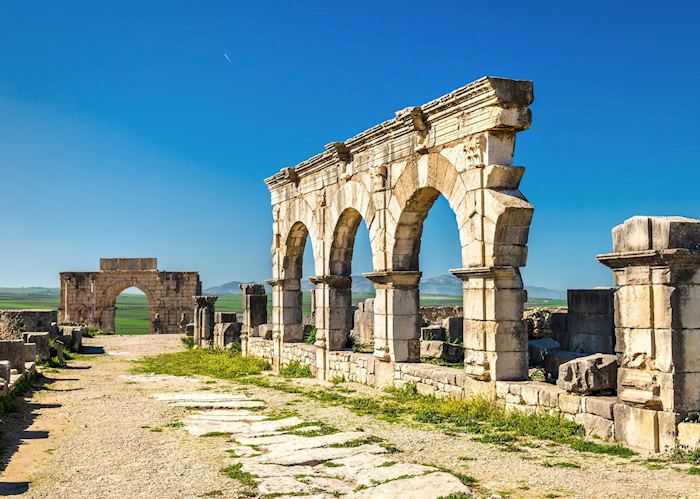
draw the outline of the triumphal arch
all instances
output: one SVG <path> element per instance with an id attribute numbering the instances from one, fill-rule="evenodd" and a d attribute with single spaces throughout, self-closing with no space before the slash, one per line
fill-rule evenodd
<path id="1" fill-rule="evenodd" d="M 359 224 L 364 223 L 368 229 L 373 256 L 373 272 L 364 275 L 375 284 L 376 297 L 374 303 L 374 355 L 385 362 L 418 362 L 420 347 L 419 282 L 421 277 L 419 259 L 423 222 L 436 199 L 444 195 L 457 218 L 463 265 L 450 271 L 463 281 L 465 365 L 467 375 L 483 380 L 527 379 L 527 335 L 521 319 L 526 298 L 519 270 L 526 263 L 528 234 L 534 208 L 518 189 L 525 168 L 512 165 L 516 133 L 529 127 L 532 116 L 528 107 L 533 100 L 533 82 L 486 77 L 423 105 L 398 111 L 395 117 L 343 142 L 329 143 L 322 153 L 265 179 L 271 193 L 273 212 L 273 293 L 273 335 L 280 344 L 302 341 L 301 290 L 302 262 L 306 241 L 311 242 L 314 258 L 316 345 L 327 351 L 342 349 L 352 326 L 351 267 L 354 240 Z"/>
<path id="2" fill-rule="evenodd" d="M 102 258 L 99 272 L 64 272 L 60 274 L 60 311 L 61 321 L 90 324 L 105 332 L 115 332 L 115 323 L 116 299 L 122 291 L 133 286 L 145 293 L 149 304 L 151 320 L 151 333 L 180 333 L 180 323 L 192 322 L 194 305 L 193 296 L 201 294 L 201 283 L 197 272 L 170 272 L 157 270 L 157 258 Z"/>

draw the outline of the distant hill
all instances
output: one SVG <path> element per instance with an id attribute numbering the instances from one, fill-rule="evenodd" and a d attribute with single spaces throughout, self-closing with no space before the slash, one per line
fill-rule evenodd
<path id="1" fill-rule="evenodd" d="M 453 275 L 441 275 L 422 279 L 420 285 L 421 294 L 428 295 L 439 295 L 458 296 L 462 294 L 462 281 Z M 561 290 L 557 290 L 534 286 L 526 286 L 529 298 L 559 299 L 566 299 L 566 292 Z M 214 295 L 218 295 L 234 293 L 240 293 L 240 287 L 241 281 L 232 281 L 227 283 L 205 289 L 203 293 Z M 353 293 L 364 294 L 373 293 L 374 289 L 373 284 L 362 275 L 352 275 L 352 289 Z M 303 292 L 310 292 L 313 288 L 313 284 L 307 279 L 303 279 L 301 285 Z M 270 292 L 271 288 L 265 283 L 266 290 Z"/>
<path id="2" fill-rule="evenodd" d="M 59 288 L 35 287 L 24 287 L 18 288 L 4 287 L 0 287 L 0 294 L 13 295 L 40 296 L 57 296 L 59 293 Z"/>

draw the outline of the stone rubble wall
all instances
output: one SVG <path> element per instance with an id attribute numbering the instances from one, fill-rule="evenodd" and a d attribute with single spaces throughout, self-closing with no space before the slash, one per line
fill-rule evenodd
<path id="1" fill-rule="evenodd" d="M 23 332 L 31 331 L 34 332 L 49 332 L 53 323 L 58 321 L 58 310 L 2 310 L 0 313 L 0 339 L 20 339 Z"/>
<path id="2" fill-rule="evenodd" d="M 372 354 L 347 351 L 330 351 L 325 379 L 341 378 L 345 380 L 375 386 L 392 386 L 399 389 L 409 384 L 415 384 L 418 393 L 439 398 L 452 397 L 460 399 L 480 394 L 493 397 L 507 409 L 533 413 L 540 412 L 559 413 L 565 418 L 583 426 L 587 435 L 609 440 L 615 439 L 614 407 L 618 400 L 613 396 L 582 396 L 569 393 L 555 385 L 532 381 L 513 382 L 497 381 L 493 391 L 493 383 L 475 381 L 460 369 L 421 363 L 388 363 L 379 361 Z M 281 361 L 284 366 L 294 359 L 309 366 L 315 374 L 316 346 L 299 343 L 285 343 L 282 348 Z M 248 341 L 248 355 L 264 358 L 273 366 L 273 341 L 252 336 Z"/>

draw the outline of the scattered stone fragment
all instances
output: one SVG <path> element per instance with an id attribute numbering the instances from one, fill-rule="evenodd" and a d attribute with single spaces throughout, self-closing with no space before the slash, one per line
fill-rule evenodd
<path id="1" fill-rule="evenodd" d="M 594 354 L 569 361 L 563 364 L 559 368 L 559 376 L 556 384 L 561 388 L 570 392 L 581 394 L 590 394 L 598 392 L 611 391 L 616 390 L 617 380 L 617 361 L 616 356 L 605 354 Z"/>

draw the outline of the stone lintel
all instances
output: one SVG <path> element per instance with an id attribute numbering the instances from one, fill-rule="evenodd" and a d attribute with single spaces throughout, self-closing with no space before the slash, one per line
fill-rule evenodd
<path id="1" fill-rule="evenodd" d="M 491 278 L 506 279 L 518 278 L 518 271 L 517 267 L 507 266 L 502 266 L 500 267 L 485 267 L 463 268 L 451 269 L 448 271 L 463 281 L 466 281 L 470 279 L 487 279 Z"/>
<path id="2" fill-rule="evenodd" d="M 378 272 L 374 272 L 364 273 L 363 276 L 375 284 L 381 286 L 391 288 L 413 288 L 418 286 L 423 272 L 415 271 L 380 271 Z"/>
<path id="3" fill-rule="evenodd" d="M 309 279 L 314 285 L 322 284 L 326 284 L 333 288 L 350 288 L 352 283 L 352 279 L 350 276 L 338 275 L 320 275 L 316 276 L 310 276 Z"/>
<path id="4" fill-rule="evenodd" d="M 153 271 L 157 270 L 157 258 L 148 257 L 150 258 L 100 258 L 100 271 Z"/>
<path id="5" fill-rule="evenodd" d="M 612 269 L 620 269 L 632 266 L 696 266 L 700 265 L 700 253 L 683 248 L 678 248 L 674 249 L 654 250 L 635 251 L 603 254 L 597 255 L 598 261 L 604 265 Z"/>

